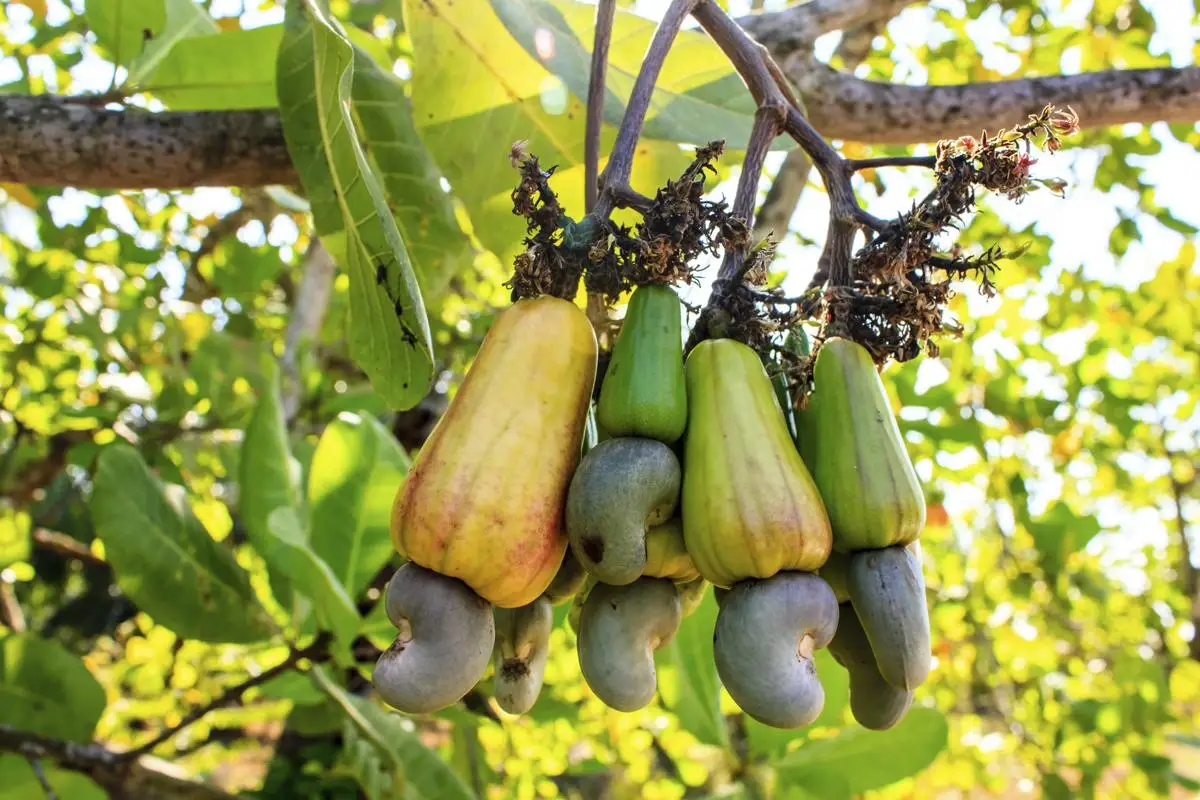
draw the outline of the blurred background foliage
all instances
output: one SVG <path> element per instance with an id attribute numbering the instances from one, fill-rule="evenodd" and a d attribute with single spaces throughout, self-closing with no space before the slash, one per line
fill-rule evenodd
<path id="1" fill-rule="evenodd" d="M 1200 510 L 1200 279 L 1191 175 L 1200 174 L 1197 126 L 1156 124 L 1087 131 L 1037 173 L 1067 180 L 1066 200 L 1038 192 L 1017 209 L 990 197 L 957 238 L 967 252 L 998 244 L 1022 254 L 1005 263 L 994 300 L 963 292 L 952 307 L 964 333 L 930 356 L 885 371 L 929 503 L 923 540 L 937 664 L 907 720 L 891 733 L 866 733 L 848 718 L 845 672 L 822 655 L 828 707 L 814 728 L 789 734 L 756 726 L 719 694 L 711 659 L 712 597 L 659 655 L 661 700 L 634 715 L 608 711 L 583 684 L 560 606 L 543 697 L 527 717 L 509 718 L 489 703 L 487 680 L 459 706 L 421 720 L 391 715 L 369 697 L 369 669 L 394 633 L 376 600 L 395 563 L 385 525 L 393 491 L 508 293 L 501 287 L 522 232 L 509 207 L 509 144 L 521 138 L 556 174 L 566 207 L 582 207 L 582 42 L 590 41 L 591 7 L 568 2 L 334 2 L 330 10 L 347 28 L 387 115 L 359 117 L 370 149 L 427 301 L 439 380 L 415 409 L 394 413 L 347 352 L 348 278 L 322 267 L 307 203 L 286 189 L 113 192 L 0 186 L 0 609 L 0 724 L 65 740 L 135 748 L 226 690 L 288 659 L 319 627 L 335 635 L 310 672 L 286 670 L 153 749 L 179 772 L 256 797 L 1048 797 L 1191 797 L 1200 787 L 1200 595 L 1193 553 Z M 5 93 L 89 93 L 156 110 L 273 107 L 282 6 L 218 0 L 15 0 L 0 7 L 0 82 Z M 1183 3 L 1110 0 L 1069 4 L 948 0 L 906 10 L 875 38 L 856 74 L 901 82 L 954 82 L 1195 61 L 1197 12 Z M 676 142 L 725 137 L 731 144 L 720 178 L 734 176 L 753 106 L 737 79 L 697 34 L 687 34 L 672 54 L 635 168 L 635 185 L 650 192 L 687 162 Z M 785 285 L 805 286 L 814 268 L 827 205 L 814 177 L 774 265 Z M 609 83 L 626 92 L 662 4 L 641 2 L 620 18 Z M 872 214 L 897 214 L 930 185 L 927 175 L 895 171 L 862 175 L 859 195 Z M 295 341 L 289 323 L 323 273 L 331 294 L 314 339 Z M 45 792 L 24 758 L 0 755 L 0 795 L 35 799 Z M 58 797 L 104 797 L 94 782 L 44 764 Z M 144 21 L 162 20 L 174 46 L 141 41 Z M 533 55 L 548 28 L 559 48 L 547 67 Z M 846 143 L 854 158 L 906 150 Z"/>

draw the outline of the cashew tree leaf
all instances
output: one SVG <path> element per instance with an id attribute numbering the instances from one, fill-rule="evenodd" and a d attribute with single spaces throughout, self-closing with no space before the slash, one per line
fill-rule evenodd
<path id="1" fill-rule="evenodd" d="M 104 689 L 79 658 L 57 643 L 30 633 L 8 635 L 0 639 L 0 724 L 24 731 L 77 742 L 88 742 L 107 704 Z"/>
<path id="2" fill-rule="evenodd" d="M 948 738 L 948 726 L 945 716 L 938 710 L 927 708 L 912 708 L 900 723 L 890 730 L 878 732 L 859 727 L 848 728 L 833 737 L 809 741 L 774 762 L 781 785 L 806 785 L 838 776 L 847 782 L 849 793 L 855 795 L 896 782 L 919 772 L 929 765 L 946 746 Z"/>
<path id="3" fill-rule="evenodd" d="M 212 642 L 254 642 L 268 638 L 273 631 L 268 618 L 251 589 L 248 574 L 237 564 L 231 551 L 213 539 L 189 508 L 184 491 L 178 485 L 165 486 L 150 471 L 138 451 L 125 443 L 107 446 L 98 456 L 90 505 L 93 525 L 105 548 L 105 559 L 112 565 L 122 592 L 156 621 L 183 637 Z"/>
<path id="4" fill-rule="evenodd" d="M 311 511 L 311 541 L 314 552 L 328 563 L 348 592 L 357 596 L 394 554 L 389 525 L 392 502 L 409 466 L 409 459 L 390 431 L 373 418 L 343 413 L 326 428 L 314 454 L 309 473 L 308 498 Z"/>
<path id="5" fill-rule="evenodd" d="M 413 119 L 409 100 L 400 82 L 360 49 L 355 49 L 352 108 L 365 153 L 380 177 L 397 224 L 407 246 L 425 302 L 431 305 L 440 298 L 450 280 L 473 265 L 475 252 L 457 218 L 452 197 L 442 187 L 442 177 L 420 137 Z"/>
<path id="6" fill-rule="evenodd" d="M 402 797 L 408 800 L 472 800 L 475 796 L 446 762 L 422 743 L 411 721 L 407 717 L 388 711 L 369 699 L 351 695 L 331 680 L 325 669 L 317 665 L 311 672 L 314 683 L 341 708 L 346 718 L 343 728 L 344 742 L 355 752 L 342 759 L 357 765 L 356 773 L 361 779 L 369 778 L 362 788 L 386 792 L 375 797 Z"/>
<path id="7" fill-rule="evenodd" d="M 312 207 L 315 226 L 326 247 L 350 277 L 349 347 L 352 358 L 363 368 L 375 389 L 396 409 L 411 409 L 427 392 L 433 377 L 432 342 L 422 295 L 405 245 L 378 179 L 357 138 L 351 108 L 353 84 L 354 50 L 337 25 L 316 0 L 292 0 L 287 7 L 284 33 L 277 58 L 276 87 L 286 143 Z"/>

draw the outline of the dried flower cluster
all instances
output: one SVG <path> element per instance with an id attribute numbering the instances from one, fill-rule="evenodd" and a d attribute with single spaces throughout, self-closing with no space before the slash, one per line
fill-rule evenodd
<path id="1" fill-rule="evenodd" d="M 642 219 L 634 226 L 621 225 L 589 215 L 577 222 L 568 217 L 548 183 L 555 169 L 542 170 L 535 157 L 524 155 L 519 163 L 522 179 L 512 194 L 514 213 L 527 219 L 525 250 L 515 259 L 513 276 L 508 283 L 514 300 L 544 294 L 573 298 L 581 276 L 589 293 L 603 296 L 611 302 L 638 285 L 658 283 L 684 284 L 694 281 L 695 263 L 702 254 L 716 254 L 723 247 L 744 247 L 749 235 L 745 222 L 731 215 L 725 202 L 704 200 L 707 176 L 715 173 L 714 163 L 724 150 L 724 142 L 717 141 L 698 149 L 691 163 L 677 180 L 670 180 L 653 198 L 629 198 L 628 205 L 640 212 Z"/>

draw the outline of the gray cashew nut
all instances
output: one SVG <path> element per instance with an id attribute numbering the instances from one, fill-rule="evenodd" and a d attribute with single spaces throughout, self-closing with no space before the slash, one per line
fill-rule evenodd
<path id="1" fill-rule="evenodd" d="M 678 459 L 670 447 L 656 440 L 622 437 L 604 441 L 588 452 L 576 469 L 568 491 L 566 514 L 566 526 L 572 550 L 586 570 L 601 581 L 613 585 L 629 585 L 641 576 L 646 562 L 646 533 L 648 529 L 669 519 L 677 506 L 683 475 Z"/>
<path id="2" fill-rule="evenodd" d="M 496 634 L 494 657 L 495 672 L 494 695 L 501 708 L 510 714 L 524 714 L 533 707 L 542 688 L 551 632 L 553 625 L 553 611 L 550 602 L 544 595 L 528 605 L 512 609 L 494 608 Z"/>
<path id="3" fill-rule="evenodd" d="M 464 696 L 484 674 L 493 648 L 495 632 L 491 605 L 472 591 L 465 583 L 407 562 L 393 576 L 386 590 L 385 607 L 389 618 L 399 631 L 393 643 L 378 659 L 372 681 L 381 698 L 394 708 L 407 713 L 427 713 L 452 705 Z"/>
<path id="4" fill-rule="evenodd" d="M 857 552 L 852 555 L 847 573 L 847 587 L 849 596 L 875 655 L 880 673 L 887 682 L 898 689 L 912 691 L 924 682 L 931 667 L 932 656 L 930 631 L 924 580 L 918 555 L 898 545 L 882 549 Z"/>
<path id="5" fill-rule="evenodd" d="M 913 693 L 893 686 L 886 682 L 879 671 L 875 656 L 859 619 L 851 603 L 841 603 L 837 631 L 828 648 L 833 658 L 848 671 L 850 679 L 849 692 L 850 709 L 855 719 L 866 728 L 873 730 L 887 730 L 902 720 L 911 705 Z"/>
<path id="6" fill-rule="evenodd" d="M 838 623 L 838 602 L 831 587 L 812 573 L 785 571 L 765 580 L 749 579 L 735 584 L 721 600 L 714 635 L 714 655 L 719 677 L 739 707 L 761 723 L 779 728 L 797 728 L 813 723 L 824 707 L 824 692 L 817 675 L 813 654 L 832 640 Z"/>
<path id="7" fill-rule="evenodd" d="M 653 699 L 657 684 L 653 653 L 672 639 L 681 621 L 681 608 L 677 589 L 669 579 L 641 578 L 630 584 L 619 587 L 597 582 L 584 603 L 579 621 L 578 657 L 585 681 L 600 699 L 611 708 L 627 712 L 643 708 Z"/>

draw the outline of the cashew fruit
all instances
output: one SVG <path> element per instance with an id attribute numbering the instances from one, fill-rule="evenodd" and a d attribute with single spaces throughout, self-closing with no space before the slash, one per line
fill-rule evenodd
<path id="1" fill-rule="evenodd" d="M 692 581 L 700 577 L 694 562 L 686 549 L 683 536 L 682 522 L 677 516 L 647 531 L 645 541 L 646 555 L 643 574 L 650 577 L 668 578 L 678 584 Z"/>
<path id="2" fill-rule="evenodd" d="M 835 593 L 839 603 L 849 602 L 849 591 L 847 587 L 847 576 L 850 556 L 835 551 L 830 553 L 828 560 L 818 571 L 819 576 L 828 583 Z"/>
<path id="3" fill-rule="evenodd" d="M 654 439 L 619 437 L 604 441 L 588 452 L 575 471 L 567 494 L 566 527 L 573 552 L 585 569 L 601 581 L 614 585 L 630 584 L 642 575 L 646 562 L 646 537 L 648 528 L 666 521 L 674 512 L 678 501 L 682 477 L 679 462 L 669 446 Z"/>
<path id="4" fill-rule="evenodd" d="M 572 302 L 545 296 L 517 302 L 500 314 L 486 336 L 456 395 L 419 453 L 392 507 L 392 540 L 399 554 L 427 568 L 463 580 L 477 593 L 497 606 L 511 608 L 529 604 L 547 588 L 559 567 L 567 543 L 562 521 L 566 490 L 580 455 L 585 420 L 596 371 L 597 349 L 595 336 L 585 313 Z"/>
<path id="5" fill-rule="evenodd" d="M 461 581 L 408 562 L 396 571 L 386 589 L 385 606 L 389 619 L 400 630 L 393 643 L 377 660 L 372 681 L 381 698 L 396 709 L 408 713 L 427 713 L 452 705 L 464 696 L 482 677 L 494 645 L 495 631 L 491 606 Z"/>
<path id="6" fill-rule="evenodd" d="M 830 527 L 820 496 L 788 432 L 769 379 L 755 351 L 732 339 L 702 341 L 688 356 L 686 370 L 690 417 L 686 437 L 682 508 L 685 544 L 702 576 L 718 587 L 728 587 L 744 578 L 768 578 L 782 570 L 812 571 L 823 565 L 831 549 Z"/>
<path id="7" fill-rule="evenodd" d="M 686 425 L 688 412 L 684 377 L 681 303 L 673 289 L 665 285 L 644 285 L 633 292 L 602 383 L 597 408 L 597 421 L 612 437 L 631 436 L 653 439 L 669 444 L 679 439 Z"/>
<path id="8" fill-rule="evenodd" d="M 850 598 L 874 653 L 880 673 L 887 682 L 896 688 L 911 691 L 923 683 L 931 667 L 931 639 L 924 581 L 918 556 L 901 545 L 883 549 L 866 551 L 851 555 L 847 575 L 847 586 Z"/>
<path id="9" fill-rule="evenodd" d="M 814 722 L 824 707 L 824 691 L 817 674 L 813 654 L 830 643 L 838 624 L 838 603 L 829 585 L 812 573 L 785 571 L 765 580 L 747 579 L 734 585 L 720 603 L 714 635 L 714 658 L 721 681 L 740 708 L 759 722 L 778 728 L 798 728 Z"/>
<path id="10" fill-rule="evenodd" d="M 919 536 L 925 521 L 925 500 L 876 366 L 867 350 L 851 340 L 836 337 L 828 339 L 818 352 L 814 369 L 814 386 L 806 408 L 796 416 L 800 451 L 821 493 L 832 528 L 834 548 L 844 553 L 910 543 Z"/>
<path id="11" fill-rule="evenodd" d="M 685 618 L 693 614 L 702 602 L 709 583 L 700 576 L 692 580 L 684 582 L 676 582 L 676 586 L 680 599 L 682 615 Z"/>
<path id="12" fill-rule="evenodd" d="M 642 578 L 624 587 L 598 583 L 593 587 L 583 605 L 578 628 L 578 658 L 585 681 L 597 696 L 612 709 L 629 712 L 642 708 L 652 700 L 656 689 L 656 674 L 653 652 L 672 639 L 681 621 L 681 608 L 677 589 L 668 579 Z"/>
<path id="13" fill-rule="evenodd" d="M 851 603 L 841 603 L 836 633 L 827 647 L 836 661 L 848 670 L 850 679 L 849 696 L 851 712 L 860 725 L 872 730 L 887 730 L 902 720 L 911 705 L 914 693 L 893 686 L 883 679 L 869 641 Z"/>
<path id="14" fill-rule="evenodd" d="M 558 605 L 569 600 L 579 592 L 587 575 L 585 570 L 575 557 L 569 546 L 564 552 L 562 561 L 554 577 L 542 596 L 549 600 L 551 604 Z"/>
<path id="15" fill-rule="evenodd" d="M 513 714 L 522 714 L 530 710 L 536 701 L 542 687 L 551 631 L 553 627 L 553 613 L 550 601 L 543 596 L 528 605 L 513 609 L 495 608 L 494 615 L 496 632 L 495 637 L 494 664 L 495 668 L 494 696 L 501 709 Z"/>

